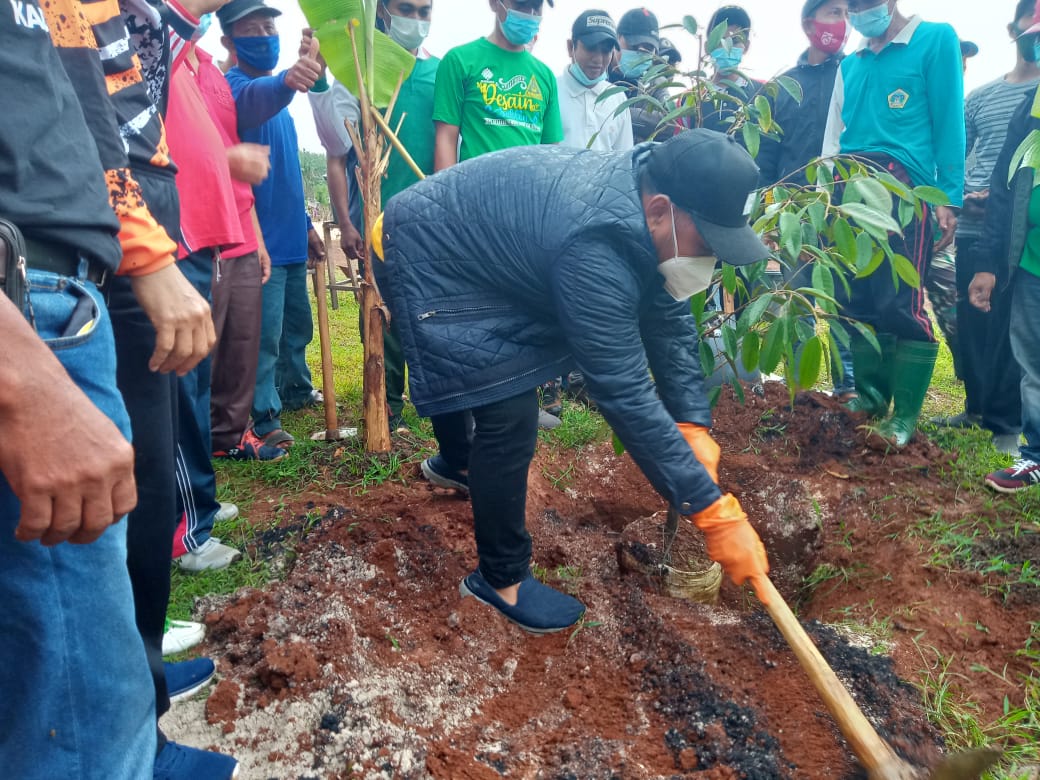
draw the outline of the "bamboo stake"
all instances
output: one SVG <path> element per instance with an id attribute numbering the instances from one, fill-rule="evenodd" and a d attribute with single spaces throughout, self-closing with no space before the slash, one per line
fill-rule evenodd
<path id="1" fill-rule="evenodd" d="M 376 109 L 372 108 L 371 112 L 374 119 L 383 133 L 419 179 L 422 180 L 426 178 L 424 173 L 411 156 L 398 138 L 396 133 L 391 129 L 384 119 Z"/>

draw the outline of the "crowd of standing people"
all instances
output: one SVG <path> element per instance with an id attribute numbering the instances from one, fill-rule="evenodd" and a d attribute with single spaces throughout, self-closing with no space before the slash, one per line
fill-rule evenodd
<path id="1" fill-rule="evenodd" d="M 11 105 L 0 117 L 0 307 L 4 346 L 0 499 L 0 687 L 8 704 L 0 720 L 0 762 L 12 777 L 220 779 L 237 776 L 235 758 L 167 741 L 158 723 L 172 701 L 200 689 L 215 673 L 211 660 L 162 661 L 202 640 L 200 624 L 166 621 L 172 563 L 190 572 L 225 568 L 241 553 L 212 535 L 215 523 L 235 518 L 238 508 L 218 502 L 213 459 L 278 461 L 294 443 L 281 413 L 322 403 L 305 359 L 313 331 L 306 273 L 327 251 L 307 212 L 291 101 L 306 92 L 327 158 L 327 181 L 344 254 L 372 266 L 393 316 L 384 337 L 390 432 L 403 434 L 407 375 L 416 411 L 431 418 L 439 452 L 421 463 L 426 480 L 472 498 L 478 563 L 459 588 L 531 632 L 559 631 L 581 619 L 584 605 L 534 579 L 525 517 L 527 474 L 539 428 L 556 426 L 562 392 L 587 392 L 661 496 L 705 533 L 709 553 L 735 582 L 757 586 L 769 571 L 764 548 L 736 498 L 720 490 L 715 442 L 688 299 L 709 287 L 718 260 L 737 266 L 766 260 L 770 252 L 746 223 L 757 192 L 778 184 L 805 186 L 804 165 L 821 156 L 854 155 L 908 185 L 941 189 L 947 204 L 923 208 L 890 245 L 913 264 L 922 286 L 894 285 L 887 272 L 852 281 L 842 313 L 872 326 L 881 349 L 855 335 L 833 372 L 835 394 L 876 420 L 877 435 L 899 448 L 914 435 L 940 346 L 925 301 L 930 300 L 965 387 L 965 409 L 938 425 L 983 427 L 1015 464 L 985 477 L 990 488 L 1010 493 L 1040 483 L 1040 285 L 1040 198 L 1033 169 L 1011 170 L 1040 122 L 1040 2 L 1021 0 L 1008 9 L 1009 71 L 964 98 L 962 71 L 979 51 L 945 23 L 902 14 L 897 0 L 809 0 L 796 9 L 808 48 L 788 72 L 804 93 L 771 98 L 778 133 L 763 139 L 755 161 L 741 145 L 731 106 L 754 98 L 762 85 L 740 71 L 753 37 L 751 16 L 741 6 L 721 6 L 706 27 L 724 32 L 707 59 L 715 98 L 668 122 L 681 56 L 648 8 L 633 8 L 616 21 L 602 9 L 583 10 L 571 23 L 567 67 L 555 74 L 534 54 L 544 0 L 489 0 L 489 34 L 434 57 L 422 47 L 435 17 L 433 0 L 378 0 L 378 28 L 416 58 L 389 119 L 426 181 L 394 151 L 382 188 L 386 212 L 377 260 L 366 257 L 349 124 L 360 115 L 357 97 L 329 75 L 318 38 L 304 29 L 294 64 L 278 72 L 280 11 L 261 0 L 28 0 L 11 4 L 0 26 L 0 84 Z M 214 19 L 228 56 L 220 63 L 196 44 Z"/>

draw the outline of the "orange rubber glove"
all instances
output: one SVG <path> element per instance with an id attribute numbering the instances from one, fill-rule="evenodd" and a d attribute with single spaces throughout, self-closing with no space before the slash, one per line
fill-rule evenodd
<path id="1" fill-rule="evenodd" d="M 737 499 L 730 494 L 725 494 L 708 508 L 692 516 L 692 520 L 705 536 L 709 556 L 722 565 L 726 573 L 736 585 L 740 585 L 749 580 L 763 604 L 768 603 L 768 598 L 759 583 L 767 577 L 769 568 L 765 549 L 757 533 L 749 522 Z"/>
<path id="2" fill-rule="evenodd" d="M 714 482 L 718 485 L 718 467 L 720 459 L 720 447 L 711 436 L 708 428 L 689 422 L 678 422 L 677 427 L 689 445 L 695 456 L 705 469 Z"/>

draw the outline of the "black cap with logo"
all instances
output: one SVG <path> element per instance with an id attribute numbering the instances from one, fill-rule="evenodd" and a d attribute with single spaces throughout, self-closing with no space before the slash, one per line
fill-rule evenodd
<path id="1" fill-rule="evenodd" d="M 772 254 L 747 222 L 758 187 L 759 169 L 747 151 L 731 136 L 707 129 L 699 128 L 685 131 L 654 147 L 649 154 L 647 170 L 657 190 L 671 199 L 675 206 L 688 213 L 702 236 L 719 259 L 731 265 L 745 265 L 768 258 Z"/>
<path id="2" fill-rule="evenodd" d="M 617 36 L 617 30 L 611 17 L 606 11 L 598 10 L 589 10 L 582 13 L 575 21 L 572 27 L 571 39 L 575 44 L 580 40 L 586 47 L 593 47 L 605 42 L 611 42 L 615 48 L 620 48 Z"/>
<path id="3" fill-rule="evenodd" d="M 629 49 L 635 49 L 642 45 L 652 45 L 655 51 L 660 47 L 659 26 L 656 15 L 644 7 L 627 11 L 621 18 L 617 26 L 618 35 L 624 37 Z"/>
<path id="4" fill-rule="evenodd" d="M 217 11 L 216 15 L 223 31 L 228 35 L 232 25 L 237 21 L 256 12 L 261 12 L 265 15 L 272 17 L 280 16 L 282 12 L 264 4 L 263 0 L 232 0 Z"/>

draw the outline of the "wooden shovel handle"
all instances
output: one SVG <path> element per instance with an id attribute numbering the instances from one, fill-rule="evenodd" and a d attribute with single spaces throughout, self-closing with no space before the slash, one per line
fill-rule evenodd
<path id="1" fill-rule="evenodd" d="M 891 780 L 913 777 L 913 768 L 901 760 L 892 749 L 877 733 L 800 624 L 782 597 L 768 578 L 763 578 L 755 584 L 772 619 L 783 635 L 844 735 L 854 753 L 873 780 Z"/>
<path id="2" fill-rule="evenodd" d="M 325 419 L 327 440 L 331 441 L 338 437 L 338 425 L 330 334 L 326 296 L 325 274 L 327 273 L 326 260 L 321 260 L 315 263 L 313 280 L 317 314 L 321 360 Z"/>

